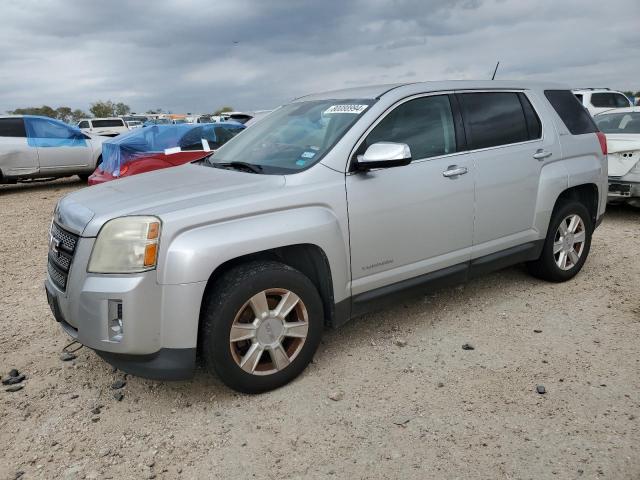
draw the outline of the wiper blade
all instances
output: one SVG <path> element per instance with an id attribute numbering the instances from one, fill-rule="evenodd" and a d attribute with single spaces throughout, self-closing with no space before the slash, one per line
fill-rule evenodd
<path id="1" fill-rule="evenodd" d="M 220 168 L 230 168 L 245 171 L 249 171 L 253 173 L 262 173 L 263 169 L 261 165 L 238 161 L 234 161 L 230 162 L 212 163 L 213 166 Z"/>

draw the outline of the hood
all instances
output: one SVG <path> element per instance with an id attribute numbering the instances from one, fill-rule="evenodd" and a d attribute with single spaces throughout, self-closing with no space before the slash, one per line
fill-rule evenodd
<path id="1" fill-rule="evenodd" d="M 56 218 L 60 219 L 63 225 L 87 237 L 95 236 L 104 222 L 119 216 L 141 214 L 158 216 L 197 205 L 218 204 L 253 195 L 263 194 L 268 190 L 279 189 L 285 185 L 284 176 L 262 175 L 209 167 L 198 165 L 187 164 L 182 166 L 163 169 L 108 182 L 79 190 L 66 196 L 58 204 Z M 69 212 L 83 212 L 72 216 Z"/>
<path id="2" fill-rule="evenodd" d="M 624 176 L 637 164 L 640 159 L 640 134 L 606 134 L 608 155 L 608 175 L 612 177 L 620 177 Z M 622 156 L 623 153 L 628 153 L 630 152 L 634 154 L 630 156 Z"/>

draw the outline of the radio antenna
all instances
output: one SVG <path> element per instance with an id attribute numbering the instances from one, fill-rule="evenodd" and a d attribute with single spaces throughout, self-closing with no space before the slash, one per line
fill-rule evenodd
<path id="1" fill-rule="evenodd" d="M 495 78 L 500 62 L 498 61 L 495 67 L 491 80 L 495 80 Z"/>

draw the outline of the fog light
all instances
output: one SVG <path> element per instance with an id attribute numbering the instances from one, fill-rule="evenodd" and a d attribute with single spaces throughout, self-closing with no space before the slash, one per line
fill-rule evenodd
<path id="1" fill-rule="evenodd" d="M 122 320 L 123 306 L 121 300 L 108 300 L 108 322 L 109 340 L 115 342 L 121 342 L 123 335 L 123 318 Z"/>

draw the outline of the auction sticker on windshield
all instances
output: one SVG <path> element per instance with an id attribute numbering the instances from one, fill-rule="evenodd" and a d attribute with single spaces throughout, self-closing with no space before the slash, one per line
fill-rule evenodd
<path id="1" fill-rule="evenodd" d="M 333 105 L 323 112 L 325 114 L 335 114 L 340 113 L 355 114 L 359 114 L 363 112 L 369 105 L 342 104 L 344 105 Z"/>

